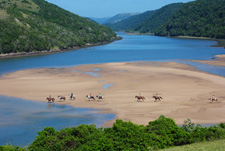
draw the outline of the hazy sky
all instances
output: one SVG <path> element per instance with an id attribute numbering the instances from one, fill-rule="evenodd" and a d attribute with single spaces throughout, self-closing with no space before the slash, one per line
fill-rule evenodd
<path id="1" fill-rule="evenodd" d="M 149 10 L 153 10 L 158 9 L 168 4 L 180 2 L 187 3 L 185 2 L 195 1 L 193 0 L 45 0 L 47 1 L 54 4 L 58 5 L 58 6 L 63 8 L 80 16 L 87 17 L 94 17 L 98 18 L 107 17 L 111 17 L 120 13 L 141 13 Z"/>

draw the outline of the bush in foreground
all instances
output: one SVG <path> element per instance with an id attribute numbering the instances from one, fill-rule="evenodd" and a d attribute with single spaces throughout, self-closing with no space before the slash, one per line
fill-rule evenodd
<path id="1" fill-rule="evenodd" d="M 51 127 L 46 127 L 43 131 L 39 132 L 36 138 L 33 143 L 31 143 L 28 149 L 22 149 L 18 147 L 8 146 L 1 146 L 0 150 L 28 150 L 32 151 L 41 150 L 104 150 L 155 150 L 173 147 L 174 146 L 179 146 L 193 143 L 198 142 L 210 141 L 225 138 L 225 124 L 220 124 L 216 126 L 207 127 L 203 127 L 199 125 L 195 126 L 190 120 L 186 121 L 182 128 L 177 126 L 173 119 L 167 118 L 162 115 L 157 120 L 150 122 L 146 126 L 134 124 L 131 121 L 127 122 L 120 120 L 116 120 L 116 121 L 111 128 L 98 128 L 94 125 L 81 125 L 77 127 L 70 128 L 66 128 L 59 131 L 55 131 L 55 129 Z"/>

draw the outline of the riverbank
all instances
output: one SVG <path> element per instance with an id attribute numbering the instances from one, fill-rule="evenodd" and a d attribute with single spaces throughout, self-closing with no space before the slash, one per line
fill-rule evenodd
<path id="1" fill-rule="evenodd" d="M 95 43 L 91 44 L 89 43 L 84 46 L 80 47 L 76 46 L 75 48 L 75 46 L 70 48 L 64 49 L 54 49 L 47 51 L 49 50 L 40 51 L 24 52 L 11 53 L 5 54 L 0 54 L 0 59 L 9 58 L 23 57 L 32 56 L 45 55 L 59 53 L 72 50 L 76 50 L 78 49 L 90 47 L 103 45 L 108 44 L 115 41 L 120 40 L 123 38 L 118 36 L 116 38 L 112 40 L 107 42 L 103 42 Z"/>
<path id="2" fill-rule="evenodd" d="M 129 63 L 113 63 L 82 65 L 70 68 L 56 68 L 34 69 L 19 71 L 3 75 L 0 79 L 1 86 L 0 89 L 0 95 L 3 95 L 44 102 L 48 102 L 45 99 L 50 95 L 56 99 L 56 103 L 63 104 L 68 104 L 77 107 L 85 107 L 103 110 L 101 113 L 115 113 L 117 119 L 121 119 L 127 121 L 131 121 L 138 124 L 142 124 L 146 125 L 150 121 L 157 119 L 162 114 L 175 120 L 177 124 L 181 125 L 185 119 L 189 118 L 195 123 L 207 124 L 225 122 L 225 93 L 225 78 L 219 76 L 213 75 L 199 71 L 193 67 L 183 64 L 171 62 L 163 62 L 159 63 L 155 62 L 131 62 Z M 92 93 L 94 96 L 101 92 L 105 99 L 102 101 L 89 101 L 85 96 Z M 140 93 L 146 98 L 143 102 L 139 102 L 134 97 Z M 156 94 L 162 96 L 163 100 L 155 102 L 152 96 Z M 208 98 L 214 95 L 220 100 L 217 102 L 211 102 Z M 69 95 L 72 91 L 76 96 L 76 100 L 69 100 Z M 67 101 L 60 101 L 56 96 L 61 95 L 66 97 Z M 103 126 L 111 126 L 114 121 L 109 121 Z"/>
<path id="3" fill-rule="evenodd" d="M 210 46 L 212 47 L 221 47 L 225 48 L 225 39 L 217 39 L 206 37 L 200 37 L 186 36 L 176 36 L 174 37 L 168 37 L 170 38 L 174 38 L 189 39 L 204 40 L 208 40 L 215 41 L 218 43 L 215 45 Z M 154 37 L 154 33 L 146 33 L 132 32 L 128 32 L 125 34 L 132 35 L 153 35 Z"/>

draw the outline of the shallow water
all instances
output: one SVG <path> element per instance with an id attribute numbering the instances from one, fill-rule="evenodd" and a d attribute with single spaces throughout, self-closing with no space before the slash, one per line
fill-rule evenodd
<path id="1" fill-rule="evenodd" d="M 91 112 L 93 111 L 98 111 L 98 110 L 86 108 L 75 108 L 68 105 L 61 105 L 57 104 L 49 103 L 38 102 L 15 98 L 10 97 L 0 96 L 0 145 L 5 145 L 10 142 L 12 145 L 16 145 L 25 146 L 33 141 L 37 135 L 37 131 L 42 131 L 46 127 L 53 127 L 57 130 L 68 127 L 72 127 L 77 126 L 83 124 L 96 124 L 97 127 L 101 127 L 104 122 L 108 120 L 113 120 L 116 116 L 113 114 L 101 114 Z"/>

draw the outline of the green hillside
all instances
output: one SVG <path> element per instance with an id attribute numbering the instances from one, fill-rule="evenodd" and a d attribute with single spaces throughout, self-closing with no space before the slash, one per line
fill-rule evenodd
<path id="1" fill-rule="evenodd" d="M 128 18 L 132 16 L 138 15 L 138 13 L 121 13 L 123 14 L 118 14 L 110 18 L 106 21 L 105 20 L 104 24 L 113 24 L 119 22 Z"/>
<path id="2" fill-rule="evenodd" d="M 138 25 L 147 19 L 154 14 L 154 11 L 147 11 L 147 12 L 137 15 L 132 16 L 126 19 L 116 23 L 112 24 L 106 24 L 107 26 L 112 28 L 115 31 L 130 31 L 132 30 Z"/>
<path id="3" fill-rule="evenodd" d="M 65 49 L 73 47 L 82 46 L 95 43 L 110 41 L 116 38 L 116 34 L 109 28 L 105 26 L 96 23 L 88 19 L 83 18 L 78 16 L 63 9 L 55 5 L 49 3 L 43 0 L 0 0 L 0 42 L 0 53 L 23 52 L 40 51 L 44 50 L 59 49 Z"/>
<path id="4" fill-rule="evenodd" d="M 198 0 L 191 2 L 187 3 L 180 8 L 166 24 L 157 29 L 155 33 L 156 35 L 165 36 L 191 36 L 200 37 L 221 38 L 225 39 L 225 0 Z"/>
<path id="5" fill-rule="evenodd" d="M 152 33 L 160 26 L 166 23 L 172 16 L 183 4 L 184 3 L 176 3 L 168 5 L 167 5 L 155 11 L 155 13 L 137 26 L 132 30 L 137 31 L 141 33 Z"/>

